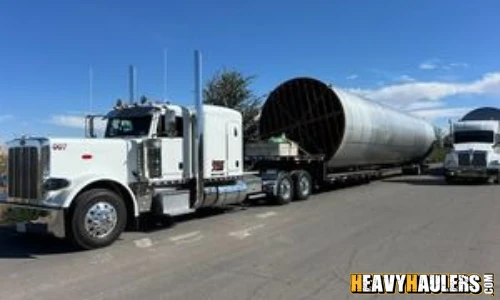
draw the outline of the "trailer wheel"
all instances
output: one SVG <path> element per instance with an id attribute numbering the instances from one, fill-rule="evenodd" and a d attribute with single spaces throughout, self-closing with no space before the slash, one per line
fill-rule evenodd
<path id="1" fill-rule="evenodd" d="M 294 179 L 294 187 L 295 191 L 294 195 L 296 200 L 307 200 L 311 194 L 312 192 L 312 179 L 310 175 L 307 171 L 299 171 L 295 174 Z"/>
<path id="2" fill-rule="evenodd" d="M 72 212 L 70 222 L 70 236 L 75 244 L 81 248 L 86 249 L 92 249 L 104 247 L 113 243 L 121 234 L 125 228 L 127 220 L 127 216 L 126 207 L 122 199 L 116 194 L 106 189 L 93 189 L 83 193 L 76 198 L 75 206 Z"/>
<path id="3" fill-rule="evenodd" d="M 289 203 L 292 201 L 294 192 L 293 183 L 293 181 L 290 175 L 286 173 L 283 173 L 278 179 L 276 183 L 276 189 L 275 202 L 280 205 L 284 205 Z"/>

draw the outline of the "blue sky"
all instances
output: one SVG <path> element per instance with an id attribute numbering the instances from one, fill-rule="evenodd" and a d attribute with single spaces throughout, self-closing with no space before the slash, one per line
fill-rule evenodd
<path id="1" fill-rule="evenodd" d="M 89 66 L 93 67 L 93 110 L 105 113 L 118 97 L 127 97 L 127 67 L 133 63 L 138 69 L 138 93 L 158 98 L 163 98 L 163 49 L 168 47 L 168 97 L 182 104 L 191 103 L 193 86 L 193 49 L 200 49 L 203 54 L 205 79 L 221 68 L 235 68 L 248 75 L 257 75 L 253 87 L 258 94 L 265 94 L 286 79 L 300 75 L 314 76 L 356 93 L 411 111 L 442 126 L 449 117 L 457 118 L 469 109 L 486 105 L 498 106 L 500 95 L 500 43 L 498 39 L 500 2 L 495 0 L 469 1 L 443 1 L 429 0 L 407 1 L 314 1 L 199 1 L 0 1 L 0 140 L 6 141 L 21 133 L 37 135 L 78 135 L 82 133 L 78 116 L 89 109 Z"/>

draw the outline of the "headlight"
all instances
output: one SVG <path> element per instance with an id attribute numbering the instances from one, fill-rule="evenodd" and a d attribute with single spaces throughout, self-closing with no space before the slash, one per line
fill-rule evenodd
<path id="1" fill-rule="evenodd" d="M 456 161 L 452 160 L 446 160 L 445 162 L 445 166 L 448 167 L 450 167 L 457 166 L 457 165 Z"/>
<path id="2" fill-rule="evenodd" d="M 500 164 L 499 160 L 494 160 L 490 162 L 490 165 L 495 166 L 500 166 Z"/>
<path id="3" fill-rule="evenodd" d="M 457 158 L 458 157 L 454 154 L 448 154 L 445 159 L 444 165 L 446 166 L 444 167 L 453 167 L 458 165 Z"/>

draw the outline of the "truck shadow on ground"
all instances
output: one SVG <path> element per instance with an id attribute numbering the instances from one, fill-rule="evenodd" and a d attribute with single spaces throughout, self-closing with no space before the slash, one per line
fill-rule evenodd
<path id="1" fill-rule="evenodd" d="M 433 168 L 426 170 L 425 174 L 423 174 L 428 176 L 400 176 L 389 178 L 385 178 L 380 181 L 390 183 L 401 183 L 414 185 L 429 186 L 455 186 L 462 185 L 483 185 L 488 184 L 480 181 L 465 181 L 465 180 L 453 182 L 445 182 L 444 172 L 443 168 Z"/>
<path id="2" fill-rule="evenodd" d="M 0 228 L 0 259 L 36 259 L 40 256 L 85 252 L 74 245 L 70 241 L 56 238 L 50 235 L 39 233 L 16 233 L 14 225 L 2 225 Z M 244 208 L 232 209 L 219 209 L 215 208 L 209 209 L 202 209 L 195 213 L 188 215 L 171 218 L 172 217 L 158 217 L 147 219 L 147 221 L 143 220 L 137 228 L 127 229 L 128 232 L 132 232 L 148 234 L 174 227 L 177 223 L 187 222 L 199 219 L 203 219 L 217 216 L 221 214 L 236 212 Z"/>
<path id="3" fill-rule="evenodd" d="M 51 255 L 75 252 L 79 250 L 74 245 L 69 242 L 48 235 L 40 234 L 24 234 L 16 233 L 14 228 L 11 226 L 2 226 L 0 229 L 0 259 L 36 259 L 38 255 Z"/>
<path id="4" fill-rule="evenodd" d="M 466 181 L 466 180 L 450 182 L 446 182 L 444 176 L 434 176 L 430 177 L 409 177 L 386 179 L 382 180 L 383 182 L 390 183 L 400 183 L 413 185 L 428 186 L 465 186 L 486 185 L 490 184 L 492 183 L 487 183 L 483 181 Z"/>
<path id="5" fill-rule="evenodd" d="M 152 233 L 172 228 L 181 223 L 186 222 L 205 219 L 215 217 L 224 214 L 234 213 L 239 211 L 246 210 L 249 204 L 244 205 L 224 208 L 211 207 L 207 208 L 202 208 L 193 213 L 174 217 L 164 216 L 146 216 L 140 220 L 140 225 L 137 229 L 131 230 L 141 233 Z"/>
<path id="6" fill-rule="evenodd" d="M 430 178 L 428 177 L 424 178 L 414 177 L 405 177 L 403 178 L 396 178 L 386 179 L 382 180 L 382 182 L 391 183 L 399 183 L 415 185 L 431 186 L 435 186 L 448 185 L 442 177 L 434 177 Z"/>

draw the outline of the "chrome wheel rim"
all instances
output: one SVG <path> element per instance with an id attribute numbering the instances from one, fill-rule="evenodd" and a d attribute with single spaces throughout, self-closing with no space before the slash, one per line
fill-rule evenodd
<path id="1" fill-rule="evenodd" d="M 280 184 L 280 193 L 283 198 L 286 199 L 290 198 L 291 194 L 291 182 L 290 184 L 289 180 L 282 180 Z"/>
<path id="2" fill-rule="evenodd" d="M 85 228 L 87 232 L 91 237 L 100 239 L 106 237 L 113 231 L 116 226 L 118 218 L 116 210 L 114 206 L 107 202 L 98 202 L 91 207 L 87 212 L 85 218 Z"/>
<path id="3" fill-rule="evenodd" d="M 307 178 L 304 176 L 302 176 L 299 182 L 300 186 L 300 189 L 303 195 L 305 195 L 309 194 L 310 188 L 310 184 L 308 178 Z"/>

